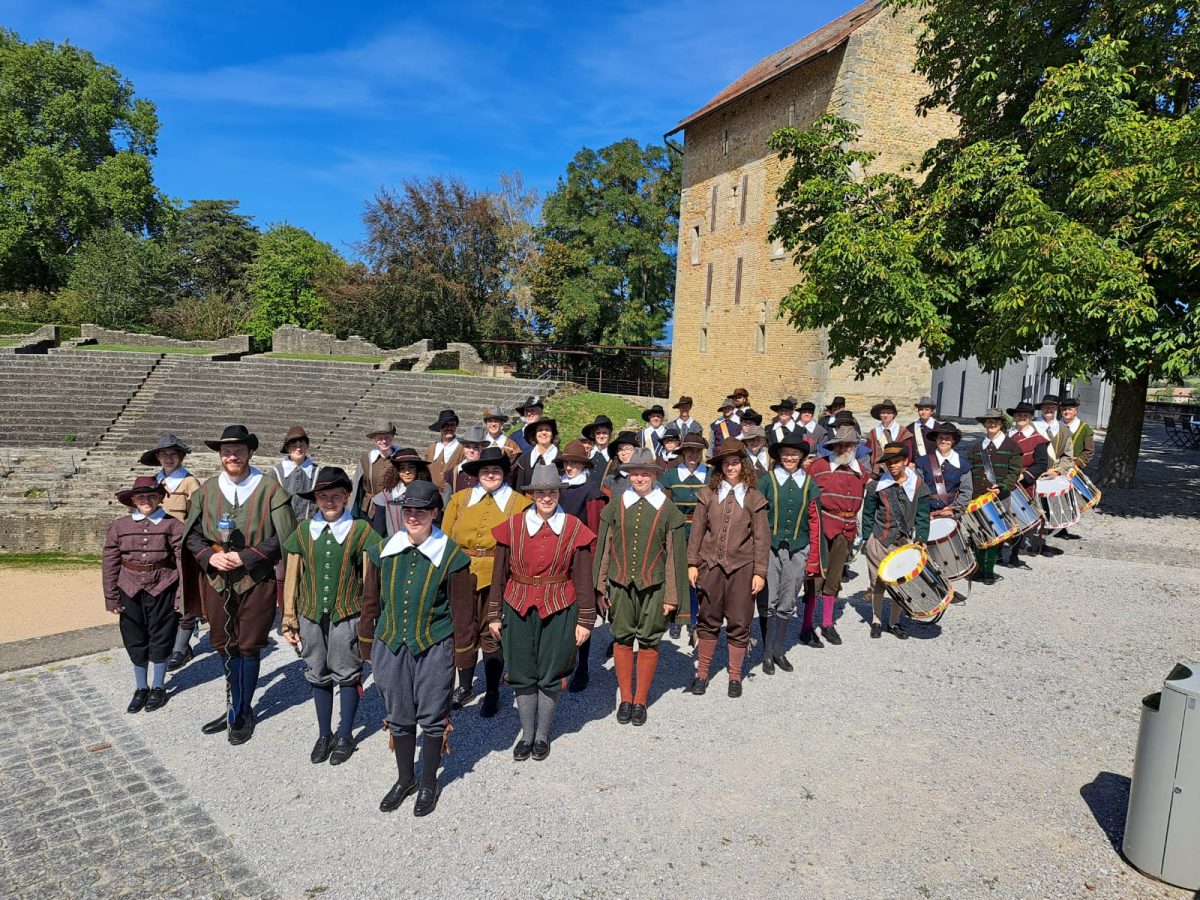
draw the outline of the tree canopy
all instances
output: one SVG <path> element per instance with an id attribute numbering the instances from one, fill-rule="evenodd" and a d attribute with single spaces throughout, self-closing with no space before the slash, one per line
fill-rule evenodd
<path id="1" fill-rule="evenodd" d="M 1153 378 L 1182 379 L 1200 366 L 1200 131 L 1195 70 L 1200 32 L 1194 4 L 1163 4 L 1116 0 L 1013 4 L 959 0 L 893 0 L 893 7 L 921 10 L 917 68 L 931 83 L 922 107 L 944 106 L 959 117 L 960 132 L 932 149 L 923 161 L 923 180 L 870 169 L 876 154 L 858 143 L 858 128 L 835 116 L 824 116 L 807 130 L 780 129 L 771 143 L 791 165 L 778 194 L 780 213 L 771 234 L 792 251 L 805 276 L 781 303 L 781 310 L 798 328 L 826 327 L 834 361 L 852 360 L 861 375 L 883 370 L 902 341 L 917 340 L 934 366 L 973 355 L 987 368 L 997 368 L 1053 338 L 1058 348 L 1053 371 L 1069 380 L 1099 372 L 1114 383 L 1114 405 L 1100 473 L 1104 483 L 1128 483 L 1135 471 L 1147 382 Z"/>
<path id="2" fill-rule="evenodd" d="M 152 179 L 151 158 L 155 153 L 158 122 L 154 104 L 135 96 L 132 84 L 110 66 L 98 62 L 92 54 L 68 44 L 23 43 L 15 32 L 0 29 L 0 289 L 55 290 L 69 278 L 71 256 L 90 233 L 113 225 L 133 234 L 158 234 L 167 208 Z"/>
<path id="3" fill-rule="evenodd" d="M 261 346 L 269 345 L 273 331 L 282 324 L 292 324 L 307 328 L 319 328 L 323 323 L 326 301 L 317 287 L 340 276 L 345 267 L 345 262 L 332 246 L 317 239 L 304 229 L 285 224 L 272 227 L 259 238 L 256 256 L 249 270 L 247 289 L 253 308 L 247 328 L 253 339 Z"/>

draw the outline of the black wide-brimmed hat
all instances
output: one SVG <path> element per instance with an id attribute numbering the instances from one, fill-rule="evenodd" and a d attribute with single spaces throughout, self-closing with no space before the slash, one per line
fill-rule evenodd
<path id="1" fill-rule="evenodd" d="M 1014 416 L 1019 413 L 1026 413 L 1031 416 L 1035 414 L 1037 411 L 1035 407 L 1027 401 L 1021 401 L 1014 407 L 1005 409 L 1009 416 Z"/>
<path id="2" fill-rule="evenodd" d="M 778 463 L 782 449 L 797 450 L 801 452 L 802 458 L 812 452 L 812 448 L 808 440 L 801 436 L 801 428 L 786 433 L 781 440 L 768 446 L 768 456 Z"/>
<path id="3" fill-rule="evenodd" d="M 815 414 L 816 406 L 812 401 L 807 401 L 797 406 L 797 410 L 800 414 L 806 412 Z"/>
<path id="4" fill-rule="evenodd" d="M 886 410 L 890 410 L 894 415 L 898 413 L 897 406 L 889 399 L 876 404 L 870 408 L 870 414 L 871 418 L 878 420 L 880 417 L 879 413 Z"/>
<path id="5" fill-rule="evenodd" d="M 581 430 L 583 437 L 590 441 L 594 441 L 594 435 L 597 428 L 604 427 L 609 428 L 610 434 L 613 429 L 613 423 L 609 417 L 605 415 L 598 415 L 592 422 L 584 426 Z"/>
<path id="6" fill-rule="evenodd" d="M 1047 393 L 1043 397 L 1038 403 L 1038 407 L 1050 404 L 1057 406 L 1061 405 L 1059 397 L 1055 394 Z"/>
<path id="7" fill-rule="evenodd" d="M 962 433 L 954 423 L 950 422 L 938 422 L 929 432 L 936 442 L 938 435 L 942 434 L 946 434 L 951 436 L 956 445 L 962 438 Z"/>
<path id="8" fill-rule="evenodd" d="M 783 411 L 794 412 L 796 409 L 796 404 L 794 399 L 790 398 L 784 398 L 778 403 L 770 406 L 770 410 L 777 413 Z"/>
<path id="9" fill-rule="evenodd" d="M 648 423 L 651 416 L 653 415 L 657 415 L 662 418 L 665 418 L 665 412 L 663 407 L 659 404 L 655 404 L 641 413 L 642 420 Z"/>
<path id="10" fill-rule="evenodd" d="M 416 481 L 408 485 L 402 498 L 400 504 L 402 508 L 421 509 L 440 509 L 443 504 L 441 493 L 432 482 L 420 481 Z"/>
<path id="11" fill-rule="evenodd" d="M 833 398 L 829 404 L 829 408 L 838 407 L 845 407 L 846 403 L 846 400 L 844 396 L 838 395 Z"/>
<path id="12" fill-rule="evenodd" d="M 740 419 L 742 422 L 756 425 L 761 425 L 763 420 L 763 416 L 751 407 L 748 407 L 740 413 Z"/>
<path id="13" fill-rule="evenodd" d="M 451 422 L 457 426 L 459 423 L 459 418 L 452 408 L 440 411 L 437 421 L 430 425 L 429 430 L 435 432 L 440 432 L 444 426 Z"/>
<path id="14" fill-rule="evenodd" d="M 220 439 L 216 440 L 206 440 L 205 444 L 211 449 L 219 452 L 222 446 L 230 444 L 242 444 L 247 446 L 251 453 L 257 450 L 259 443 L 257 436 L 249 432 L 245 425 L 232 425 L 225 428 Z"/>
<path id="15" fill-rule="evenodd" d="M 1059 403 L 1060 409 L 1065 408 L 1077 408 L 1080 406 L 1080 402 L 1077 398 L 1069 397 L 1065 397 Z"/>
<path id="16" fill-rule="evenodd" d="M 116 493 L 117 500 L 123 505 L 133 507 L 133 495 L 141 493 L 155 493 L 164 498 L 167 492 L 166 486 L 151 476 L 137 476 L 130 488 Z"/>
<path id="17" fill-rule="evenodd" d="M 907 460 L 909 455 L 907 446 L 905 444 L 896 442 L 889 442 L 884 445 L 883 452 L 877 462 L 882 464 L 899 459 Z"/>
<path id="18" fill-rule="evenodd" d="M 309 501 L 314 501 L 317 492 L 342 487 L 349 493 L 354 489 L 350 476 L 340 467 L 329 466 L 320 468 L 317 480 L 310 490 L 297 492 L 297 496 Z"/>
<path id="19" fill-rule="evenodd" d="M 428 474 L 429 464 L 418 452 L 415 448 L 400 448 L 388 458 L 391 464 L 397 468 L 404 463 L 409 463 L 425 470 Z"/>
<path id="20" fill-rule="evenodd" d="M 665 426 L 663 434 L 659 440 L 664 441 L 671 439 L 677 441 L 681 441 L 682 437 L 678 426 L 672 423 Z"/>
<path id="21" fill-rule="evenodd" d="M 507 476 L 511 468 L 511 460 L 508 454 L 498 447 L 488 447 L 481 451 L 478 459 L 465 461 L 461 465 L 461 470 L 471 476 L 478 477 L 480 470 L 487 466 L 496 466 L 501 468 Z"/>
<path id="22" fill-rule="evenodd" d="M 544 401 L 542 397 L 535 395 L 531 395 L 521 404 L 515 407 L 515 411 L 519 414 L 523 415 L 527 408 L 535 407 L 538 408 L 544 408 Z"/>
<path id="23" fill-rule="evenodd" d="M 539 428 L 548 426 L 552 432 L 552 441 L 556 441 L 558 437 L 558 431 L 556 419 L 544 417 L 539 417 L 538 419 L 524 426 L 522 433 L 528 443 L 532 445 L 536 443 L 536 433 Z"/>
<path id="24" fill-rule="evenodd" d="M 173 449 L 178 451 L 182 457 L 191 452 L 191 448 L 172 432 L 165 432 L 159 439 L 155 446 L 141 454 L 139 460 L 142 465 L 158 467 L 160 464 L 156 454 L 161 450 Z"/>
<path id="25" fill-rule="evenodd" d="M 637 432 L 629 431 L 621 431 L 610 443 L 614 453 L 621 444 L 626 444 L 635 447 L 640 447 L 640 437 Z"/>

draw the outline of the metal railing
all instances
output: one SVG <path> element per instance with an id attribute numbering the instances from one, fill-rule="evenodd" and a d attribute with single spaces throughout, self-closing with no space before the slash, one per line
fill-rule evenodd
<path id="1" fill-rule="evenodd" d="M 485 361 L 497 369 L 502 365 L 513 368 L 513 374 L 523 378 L 522 371 L 539 371 L 552 374 L 553 380 L 575 382 L 595 392 L 664 398 L 669 390 L 671 353 L 668 347 L 620 345 L 591 345 L 583 347 L 559 347 L 537 342 L 505 340 L 483 340 L 478 342 Z"/>

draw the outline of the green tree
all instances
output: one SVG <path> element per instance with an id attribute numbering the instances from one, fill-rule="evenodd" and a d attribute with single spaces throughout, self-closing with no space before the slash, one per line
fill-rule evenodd
<path id="1" fill-rule="evenodd" d="M 671 311 L 675 276 L 675 247 L 678 229 L 680 173 L 674 158 L 664 148 L 625 139 L 596 151 L 582 148 L 568 165 L 566 176 L 546 199 L 542 211 L 543 223 L 538 230 L 541 252 L 530 281 L 535 327 L 544 337 L 560 345 L 608 344 L 648 345 L 662 338 Z"/>
<path id="2" fill-rule="evenodd" d="M 781 312 L 798 328 L 826 328 L 834 360 L 852 359 L 861 375 L 883 371 L 902 341 L 918 340 L 933 366 L 975 355 L 986 368 L 997 369 L 1053 337 L 1058 347 L 1053 371 L 1067 379 L 1099 372 L 1114 383 L 1113 407 L 1099 472 L 1102 484 L 1128 485 L 1135 475 L 1147 387 L 1151 379 L 1181 380 L 1200 366 L 1200 95 L 1194 75 L 1200 43 L 1197 4 L 1101 0 L 1012 4 L 962 0 L 893 0 L 892 5 L 922 10 L 917 68 L 932 85 L 923 108 L 946 107 L 960 119 L 960 133 L 932 149 L 923 163 L 924 180 L 869 171 L 876 154 L 856 146 L 858 128 L 839 118 L 826 116 L 808 130 L 780 129 L 770 143 L 791 166 L 779 191 L 779 216 L 771 234 L 792 251 L 804 277 L 781 303 Z"/>
<path id="3" fill-rule="evenodd" d="M 23 43 L 15 32 L 0 29 L 0 289 L 56 289 L 64 284 L 70 272 L 70 256 L 90 233 L 112 225 L 133 233 L 159 234 L 166 209 L 162 195 L 154 187 L 151 170 L 158 124 L 155 108 L 149 101 L 135 97 L 132 84 L 111 67 L 98 62 L 90 53 L 67 44 Z"/>
<path id="4" fill-rule="evenodd" d="M 94 232 L 83 242 L 75 256 L 68 285 L 71 319 L 112 328 L 135 331 L 144 329 L 151 322 L 151 311 L 165 303 L 174 287 L 171 254 L 156 240 L 128 233 L 117 225 Z"/>
<path id="5" fill-rule="evenodd" d="M 319 240 L 302 228 L 284 224 L 272 227 L 259 238 L 257 254 L 249 270 L 248 293 L 254 309 L 248 324 L 249 333 L 260 346 L 269 345 L 273 331 L 284 323 L 313 329 L 323 324 L 325 300 L 319 288 L 322 284 L 339 277 L 346 263 L 332 246 Z"/>

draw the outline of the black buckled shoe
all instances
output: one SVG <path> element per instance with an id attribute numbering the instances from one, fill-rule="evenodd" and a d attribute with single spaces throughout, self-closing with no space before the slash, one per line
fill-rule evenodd
<path id="1" fill-rule="evenodd" d="M 139 712 L 147 705 L 149 693 L 149 688 L 141 688 L 136 689 L 127 707 L 127 712 L 131 714 Z"/>
<path id="2" fill-rule="evenodd" d="M 235 722 L 229 730 L 228 739 L 230 744 L 235 746 L 243 744 L 247 742 L 252 738 L 255 727 L 255 717 L 252 709 L 245 719 L 239 722 Z"/>
<path id="3" fill-rule="evenodd" d="M 742 683 L 739 681 L 729 680 L 727 693 L 730 698 L 740 698 L 743 692 L 742 687 Z"/>
<path id="4" fill-rule="evenodd" d="M 189 644 L 184 651 L 173 651 L 169 657 L 167 663 L 167 671 L 174 671 L 184 666 L 193 659 L 194 654 L 191 646 Z"/>
<path id="5" fill-rule="evenodd" d="M 223 712 L 219 717 L 204 724 L 201 728 L 202 733 L 206 735 L 214 735 L 225 731 L 228 727 L 228 712 Z"/>
<path id="6" fill-rule="evenodd" d="M 645 725 L 648 717 L 647 705 L 634 703 L 631 709 L 631 717 L 632 725 L 637 726 L 641 726 Z"/>
<path id="7" fill-rule="evenodd" d="M 436 786 L 430 787 L 421 787 L 418 791 L 416 800 L 414 806 L 414 816 L 419 817 L 425 816 L 433 812 L 436 807 L 438 800 L 438 790 Z"/>
<path id="8" fill-rule="evenodd" d="M 335 740 L 330 757 L 330 764 L 335 766 L 345 763 L 353 754 L 356 748 L 353 739 L 339 737 Z"/>
<path id="9" fill-rule="evenodd" d="M 164 686 L 163 687 L 151 688 L 144 708 L 146 712 L 152 712 L 161 709 L 168 701 L 168 695 Z"/>
<path id="10" fill-rule="evenodd" d="M 1004 579 L 1001 575 L 994 573 L 984 575 L 979 578 L 980 583 L 989 586 L 993 585 Z"/>
<path id="11" fill-rule="evenodd" d="M 546 759 L 550 754 L 550 744 L 545 741 L 535 741 L 532 746 L 532 758 L 536 761 L 541 761 Z M 634 724 L 638 724 L 635 720 Z"/>
<path id="12" fill-rule="evenodd" d="M 698 677 L 695 677 L 688 690 L 691 693 L 698 696 L 705 694 L 707 690 L 709 679 Z"/>
<path id="13" fill-rule="evenodd" d="M 767 675 L 771 675 L 775 674 L 775 663 L 772 657 L 768 654 L 764 653 L 761 664 L 762 672 Z"/>
<path id="14" fill-rule="evenodd" d="M 896 625 L 888 625 L 888 632 L 900 640 L 906 640 L 909 636 L 907 632 L 901 624 L 897 623 Z"/>
<path id="15" fill-rule="evenodd" d="M 632 716 L 632 703 L 623 700 L 619 705 L 616 712 L 616 719 L 619 724 L 624 725 L 630 723 Z"/>
<path id="16" fill-rule="evenodd" d="M 1040 555 L 1047 557 L 1055 557 L 1063 555 L 1065 551 L 1063 549 L 1046 544 L 1041 550 Z"/>
<path id="17" fill-rule="evenodd" d="M 522 762 L 528 760 L 532 754 L 532 745 L 528 742 L 524 740 L 519 740 L 513 749 L 513 757 L 515 761 Z"/>
<path id="18" fill-rule="evenodd" d="M 678 622 L 669 624 L 669 637 L 673 640 L 677 640 L 681 638 L 682 634 L 682 627 Z"/>
<path id="19" fill-rule="evenodd" d="M 464 707 L 472 701 L 476 695 L 473 689 L 470 685 L 460 685 L 453 690 L 452 695 L 452 708 L 456 709 Z"/>
<path id="20" fill-rule="evenodd" d="M 826 627 L 822 627 L 821 631 L 825 641 L 832 645 L 840 645 L 843 643 L 841 638 L 834 625 Z"/>
<path id="21" fill-rule="evenodd" d="M 877 639 L 881 637 L 882 631 L 882 624 L 877 622 L 871 624 L 870 629 L 870 637 L 873 639 Z"/>
<path id="22" fill-rule="evenodd" d="M 333 749 L 334 743 L 334 738 L 332 734 L 331 735 L 319 736 L 314 745 L 310 754 L 310 762 L 313 764 L 320 764 L 327 761 Z"/>
<path id="23" fill-rule="evenodd" d="M 787 659 L 785 655 L 781 654 L 773 658 L 776 665 L 781 671 L 789 673 L 794 671 L 794 666 Z"/>
<path id="24" fill-rule="evenodd" d="M 397 809 L 406 798 L 417 792 L 418 785 L 415 779 L 410 783 L 403 785 L 398 780 L 379 803 L 380 812 L 391 812 Z"/>
<path id="25" fill-rule="evenodd" d="M 799 642 L 804 645 L 817 649 L 823 648 L 824 644 L 817 634 L 815 629 L 802 629 L 799 636 Z"/>

